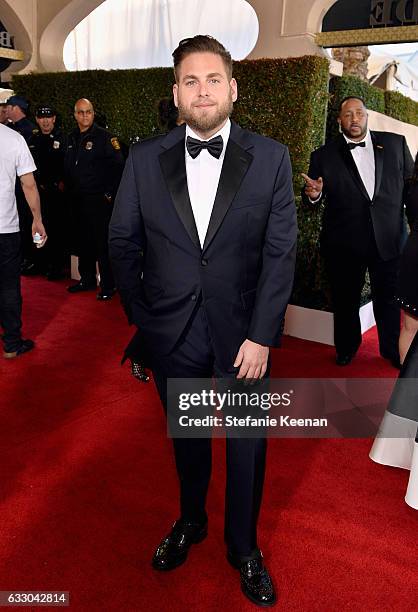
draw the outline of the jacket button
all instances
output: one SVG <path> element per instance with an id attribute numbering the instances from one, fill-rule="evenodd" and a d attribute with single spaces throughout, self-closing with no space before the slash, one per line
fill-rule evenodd
<path id="1" fill-rule="evenodd" d="M 201 265 L 203 266 L 207 266 L 208 265 L 208 261 L 206 259 L 202 259 L 201 261 Z"/>
<path id="2" fill-rule="evenodd" d="M 191 296 L 191 300 L 194 301 L 196 301 L 197 297 L 195 294 L 192 294 Z"/>

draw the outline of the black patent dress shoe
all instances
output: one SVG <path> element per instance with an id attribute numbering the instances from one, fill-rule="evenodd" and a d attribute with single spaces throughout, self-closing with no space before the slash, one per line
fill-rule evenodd
<path id="1" fill-rule="evenodd" d="M 97 287 L 95 283 L 85 283 L 84 281 L 80 281 L 74 285 L 67 287 L 67 291 L 70 293 L 76 293 L 86 291 L 93 290 Z"/>
<path id="2" fill-rule="evenodd" d="M 115 289 L 106 290 L 104 289 L 97 294 L 97 300 L 102 301 L 111 300 L 114 295 L 116 291 Z"/>
<path id="3" fill-rule="evenodd" d="M 40 271 L 35 264 L 30 262 L 26 262 L 21 268 L 21 275 L 24 276 L 34 276 L 40 274 Z"/>
<path id="4" fill-rule="evenodd" d="M 179 566 L 185 562 L 187 558 L 188 552 L 192 544 L 196 544 L 204 540 L 207 535 L 207 522 L 203 523 L 198 523 L 188 522 L 181 519 L 174 523 L 172 530 L 161 542 L 153 556 L 152 563 L 153 568 L 162 571 L 169 571 Z"/>
<path id="5" fill-rule="evenodd" d="M 351 354 L 341 354 L 337 353 L 336 358 L 336 364 L 339 366 L 346 366 L 350 364 L 354 356 Z"/>
<path id="6" fill-rule="evenodd" d="M 276 604 L 277 599 L 272 581 L 267 569 L 264 565 L 261 551 L 258 551 L 257 556 L 247 561 L 240 563 L 229 551 L 227 555 L 228 560 L 235 569 L 239 569 L 240 573 L 241 587 L 242 591 L 247 598 L 255 604 L 262 607 L 270 607 Z"/>
<path id="7" fill-rule="evenodd" d="M 130 359 L 132 376 L 133 376 L 138 380 L 145 383 L 149 382 L 150 378 L 149 374 L 148 374 L 146 369 L 142 363 L 133 359 Z"/>

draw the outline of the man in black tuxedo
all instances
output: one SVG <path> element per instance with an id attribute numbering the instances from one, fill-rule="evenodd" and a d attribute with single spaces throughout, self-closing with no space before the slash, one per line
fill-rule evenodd
<path id="1" fill-rule="evenodd" d="M 173 54 L 176 83 L 173 88 L 175 102 L 185 123 L 167 134 L 135 144 L 131 149 L 119 189 L 110 226 L 110 251 L 117 285 L 129 317 L 138 327 L 145 357 L 151 367 L 163 405 L 167 401 L 166 378 L 230 378 L 261 379 L 268 370 L 269 346 L 279 346 L 282 322 L 292 287 L 295 261 L 296 223 L 291 167 L 287 149 L 278 142 L 243 130 L 229 119 L 237 93 L 230 54 L 214 38 L 199 35 L 181 42 Z M 263 487 L 266 439 L 229 439 L 227 443 L 227 479 L 225 533 L 229 562 L 240 571 L 243 592 L 255 603 L 266 606 L 275 603 L 275 593 L 257 545 L 256 527 Z M 173 439 L 180 486 L 180 517 L 154 554 L 153 568 L 168 571 L 184 562 L 191 544 L 199 542 L 207 535 L 206 495 L 211 471 L 211 439 Z"/>
<path id="2" fill-rule="evenodd" d="M 400 253 L 405 233 L 403 204 L 406 181 L 413 173 L 413 161 L 404 137 L 397 134 L 369 131 L 367 110 L 363 100 L 355 96 L 345 98 L 340 105 L 338 121 L 342 132 L 338 137 L 312 153 L 308 175 L 302 175 L 306 182 L 303 198 L 311 203 L 325 202 L 321 239 L 321 248 L 330 282 L 334 313 L 334 335 L 337 365 L 348 365 L 361 345 L 361 328 L 359 314 L 360 300 L 367 268 L 370 276 L 374 312 L 378 332 L 380 354 L 398 368 L 399 360 L 398 342 L 400 327 L 400 311 L 395 298 Z"/>

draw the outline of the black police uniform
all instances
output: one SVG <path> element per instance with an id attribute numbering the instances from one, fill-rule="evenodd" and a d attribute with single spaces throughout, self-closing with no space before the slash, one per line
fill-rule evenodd
<path id="1" fill-rule="evenodd" d="M 124 160 L 118 139 L 107 130 L 94 123 L 87 131 L 82 132 L 77 128 L 69 135 L 65 159 L 65 183 L 69 190 L 74 222 L 74 232 L 77 238 L 76 248 L 79 259 L 79 271 L 82 283 L 88 288 L 96 285 L 96 260 L 99 265 L 101 294 L 110 294 L 114 288 L 114 281 L 108 255 L 108 229 L 114 200 L 124 166 Z"/>
<path id="2" fill-rule="evenodd" d="M 23 259 L 22 272 L 29 270 L 34 271 L 34 246 L 32 240 L 32 215 L 27 203 L 21 186 L 20 181 L 16 181 L 16 186 L 15 190 L 21 236 L 22 251 Z M 31 138 L 35 125 L 25 117 L 16 122 L 8 124 L 10 128 L 19 133 L 25 138 L 26 142 Z"/>
<path id="3" fill-rule="evenodd" d="M 9 123 L 8 126 L 19 133 L 25 138 L 27 143 L 32 136 L 33 130 L 35 129 L 35 125 L 29 120 L 25 117 L 14 123 Z"/>
<path id="4" fill-rule="evenodd" d="M 62 276 L 64 266 L 66 262 L 67 246 L 67 238 L 69 222 L 69 214 L 67 210 L 66 201 L 63 191 L 64 182 L 64 160 L 66 148 L 66 140 L 63 133 L 59 129 L 55 129 L 49 134 L 43 134 L 41 130 L 34 129 L 28 145 L 35 162 L 37 169 L 35 175 L 41 201 L 42 220 L 48 236 L 48 240 L 44 248 L 36 252 L 37 258 L 36 262 L 41 271 L 46 272 L 49 279 L 53 280 Z"/>

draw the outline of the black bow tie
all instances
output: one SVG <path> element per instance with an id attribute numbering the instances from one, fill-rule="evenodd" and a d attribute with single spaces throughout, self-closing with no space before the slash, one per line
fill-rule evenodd
<path id="1" fill-rule="evenodd" d="M 219 159 L 223 149 L 223 140 L 220 135 L 208 141 L 202 141 L 188 136 L 186 140 L 186 146 L 190 156 L 194 159 L 198 156 L 203 149 L 207 149 L 210 154 L 215 158 Z"/>
<path id="2" fill-rule="evenodd" d="M 357 143 L 355 142 L 348 142 L 349 151 L 350 150 L 352 150 L 356 148 L 357 147 L 363 147 L 363 149 L 366 145 L 365 141 Z"/>

